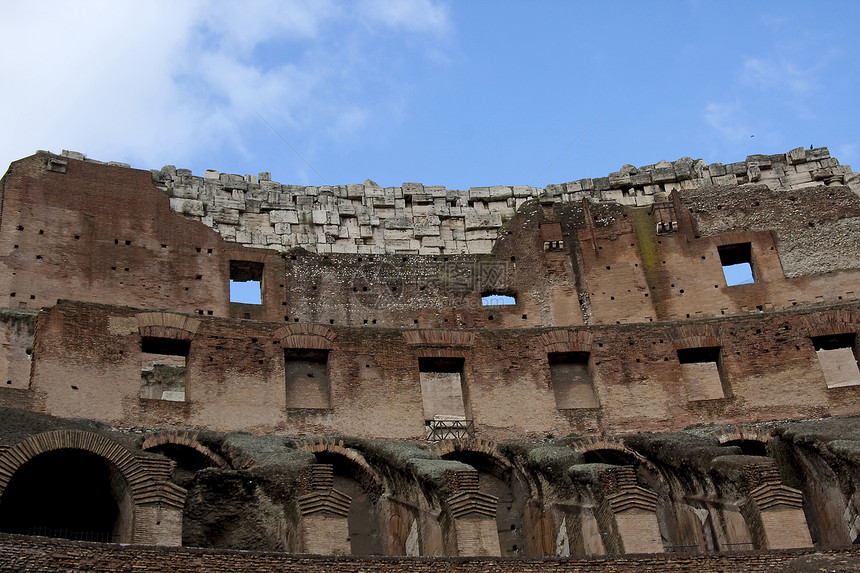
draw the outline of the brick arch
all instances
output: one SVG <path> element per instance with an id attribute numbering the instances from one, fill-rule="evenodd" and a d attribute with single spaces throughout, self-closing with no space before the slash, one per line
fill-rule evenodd
<path id="1" fill-rule="evenodd" d="M 228 468 L 229 466 L 225 459 L 197 441 L 197 434 L 190 434 L 186 432 L 172 431 L 158 434 L 152 433 L 146 437 L 141 447 L 142 450 L 149 450 L 165 444 L 173 444 L 188 447 L 195 450 L 210 460 L 215 466 L 223 468 Z"/>
<path id="2" fill-rule="evenodd" d="M 127 481 L 132 502 L 136 505 L 147 500 L 151 493 L 151 485 L 148 472 L 126 448 L 102 436 L 91 432 L 71 430 L 60 430 L 38 434 L 27 438 L 8 448 L 0 457 L 0 498 L 16 472 L 27 462 L 43 453 L 64 449 L 81 450 L 93 453 L 111 462 Z"/>
<path id="3" fill-rule="evenodd" d="M 830 313 L 805 316 L 802 319 L 802 323 L 805 327 L 810 337 L 857 333 L 860 332 L 860 312 L 850 309 L 841 309 Z"/>
<path id="4" fill-rule="evenodd" d="M 359 481 L 370 492 L 381 494 L 385 489 L 385 485 L 378 473 L 374 470 L 361 453 L 345 446 L 342 440 L 333 440 L 319 439 L 321 440 L 303 441 L 296 443 L 297 450 L 313 453 L 328 453 L 344 457 L 350 461 L 357 469 L 359 475 L 353 477 Z"/>
<path id="5" fill-rule="evenodd" d="M 768 443 L 772 436 L 772 432 L 770 429 L 751 426 L 744 426 L 736 425 L 713 432 L 710 435 L 718 440 L 722 444 L 729 442 L 742 440 L 747 441 L 754 441 L 764 443 Z"/>
<path id="6" fill-rule="evenodd" d="M 542 333 L 539 337 L 545 352 L 590 352 L 593 340 L 593 336 L 591 332 L 582 330 L 575 331 L 569 330 L 555 330 Z"/>
<path id="7" fill-rule="evenodd" d="M 283 348 L 324 349 L 331 349 L 333 340 L 337 337 L 337 333 L 326 326 L 317 324 L 294 324 L 283 326 L 273 333 L 274 338 L 279 339 Z"/>
<path id="8" fill-rule="evenodd" d="M 647 467 L 652 474 L 659 477 L 662 482 L 662 475 L 654 464 L 642 455 L 626 446 L 622 438 L 608 437 L 590 437 L 577 440 L 570 444 L 569 447 L 582 454 L 592 451 L 603 450 L 613 450 L 625 453 L 633 457 L 637 462 L 642 464 Z"/>
<path id="9" fill-rule="evenodd" d="M 165 312 L 147 312 L 135 314 L 137 320 L 139 332 L 141 336 L 157 337 L 162 338 L 170 338 L 182 340 L 190 340 L 197 331 L 200 325 L 200 321 L 194 318 L 178 314 Z"/>
<path id="10" fill-rule="evenodd" d="M 715 325 L 684 324 L 672 328 L 669 334 L 676 349 L 716 347 L 721 346 L 718 327 Z"/>
<path id="11" fill-rule="evenodd" d="M 495 442 L 484 440 L 480 438 L 462 438 L 458 439 L 443 440 L 436 443 L 430 448 L 431 452 L 436 454 L 441 457 L 458 452 L 470 452 L 483 454 L 493 459 L 494 464 L 504 471 L 511 468 L 512 464 L 504 457 L 501 455 Z"/>

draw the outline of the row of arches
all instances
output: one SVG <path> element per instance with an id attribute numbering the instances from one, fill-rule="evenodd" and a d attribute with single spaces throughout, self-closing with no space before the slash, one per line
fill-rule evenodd
<path id="1" fill-rule="evenodd" d="M 429 451 L 413 446 L 400 466 L 365 443 L 324 440 L 294 442 L 295 449 L 308 455 L 301 494 L 281 501 L 280 548 L 296 552 L 403 555 L 484 554 L 507 556 L 564 555 L 591 553 L 736 550 L 776 546 L 766 515 L 774 498 L 784 521 L 801 515 L 798 492 L 781 484 L 778 473 L 756 470 L 762 482 L 757 489 L 736 485 L 706 493 L 619 439 L 603 438 L 520 448 L 473 439 L 439 441 Z M 147 436 L 136 454 L 95 433 L 66 431 L 39 434 L 0 452 L 0 531 L 112 542 L 180 544 L 186 489 L 197 487 L 196 476 L 208 468 L 213 479 L 229 475 L 252 481 L 247 472 L 188 433 L 167 432 Z M 725 431 L 713 438 L 751 468 L 766 467 L 768 434 Z M 255 549 L 212 537 L 203 544 Z M 805 539 L 793 543 L 810 544 L 808 532 Z"/>

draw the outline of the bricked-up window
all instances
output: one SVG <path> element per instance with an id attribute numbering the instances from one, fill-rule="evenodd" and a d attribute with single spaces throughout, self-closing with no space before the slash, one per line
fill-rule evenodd
<path id="1" fill-rule="evenodd" d="M 143 337 L 141 343 L 142 358 L 141 371 L 141 397 L 145 398 L 181 402 L 186 400 L 186 371 L 190 345 L 190 341 L 152 337 Z"/>
<path id="2" fill-rule="evenodd" d="M 314 349 L 285 349 L 285 377 L 286 407 L 297 409 L 327 409 L 331 407 L 331 390 L 328 369 L 328 350 Z"/>
<path id="3" fill-rule="evenodd" d="M 262 289 L 263 263 L 248 261 L 230 260 L 230 302 L 236 303 L 253 304 L 258 305 L 262 304 Z"/>
<path id="4" fill-rule="evenodd" d="M 858 358 L 860 358 L 860 348 L 858 348 L 858 336 L 852 333 L 846 334 L 816 337 L 812 339 L 817 355 L 818 361 L 823 373 L 828 388 L 860 385 L 860 367 L 858 367 Z"/>
<path id="5" fill-rule="evenodd" d="M 718 251 L 727 286 L 732 286 L 755 283 L 755 274 L 753 266 L 751 243 L 742 243 L 718 246 Z"/>
<path id="6" fill-rule="evenodd" d="M 589 363 L 589 353 L 581 352 L 567 352 L 565 353 L 548 353 L 548 359 L 553 389 L 555 396 L 557 409 L 597 408 L 599 404 L 594 390 Z"/>
<path id="7" fill-rule="evenodd" d="M 688 400 L 693 401 L 717 399 L 726 397 L 727 393 L 721 366 L 720 347 L 708 347 L 704 348 L 678 349 L 678 356 L 681 368 L 682 377 Z"/>
<path id="8" fill-rule="evenodd" d="M 463 386 L 463 380 L 464 358 L 444 358 L 422 357 L 419 361 L 420 380 L 425 420 L 466 419 L 466 414 Z"/>

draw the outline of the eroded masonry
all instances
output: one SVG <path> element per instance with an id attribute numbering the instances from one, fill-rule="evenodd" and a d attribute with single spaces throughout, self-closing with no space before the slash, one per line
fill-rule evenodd
<path id="1" fill-rule="evenodd" d="M 544 188 L 495 186 L 456 190 L 414 184 L 306 187 L 274 183 L 268 174 L 238 176 L 209 171 L 202 177 L 171 166 L 149 172 L 86 159 L 77 153 L 39 153 L 11 164 L 0 190 L 0 532 L 108 542 L 345 555 L 528 557 L 830 548 L 852 543 L 860 533 L 860 177 L 821 148 L 758 156 L 726 165 L 685 158 Z"/>

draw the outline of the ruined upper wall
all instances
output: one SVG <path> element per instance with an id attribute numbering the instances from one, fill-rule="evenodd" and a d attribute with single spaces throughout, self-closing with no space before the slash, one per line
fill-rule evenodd
<path id="1" fill-rule="evenodd" d="M 368 180 L 363 184 L 315 187 L 281 184 L 270 180 L 270 173 L 243 176 L 207 171 L 204 177 L 194 176 L 191 171 L 170 166 L 152 172 L 154 183 L 170 195 L 171 211 L 202 222 L 220 233 L 225 240 L 245 245 L 282 250 L 300 247 L 314 253 L 399 254 L 489 254 L 505 222 L 528 200 L 568 203 L 585 198 L 634 206 L 644 206 L 667 199 L 669 193 L 718 185 L 763 184 L 774 190 L 796 190 L 815 185 L 847 185 L 860 194 L 860 176 L 831 157 L 827 148 L 796 149 L 784 154 L 749 156 L 746 161 L 724 165 L 686 158 L 637 168 L 629 165 L 605 177 L 575 181 L 541 188 L 526 186 L 473 187 L 466 191 L 412 183 L 383 188 Z M 84 159 L 79 153 L 63 152 L 69 158 Z"/>

